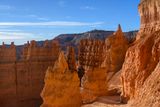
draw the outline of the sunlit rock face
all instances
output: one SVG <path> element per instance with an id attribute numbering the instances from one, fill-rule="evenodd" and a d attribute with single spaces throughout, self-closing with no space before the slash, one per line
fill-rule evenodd
<path id="1" fill-rule="evenodd" d="M 129 47 L 128 42 L 123 33 L 120 25 L 119 24 L 117 31 L 111 36 L 105 40 L 105 47 L 104 52 L 105 50 L 104 54 L 105 58 L 103 63 L 102 66 L 105 66 L 107 72 L 109 73 L 109 72 L 113 74 L 113 75 L 121 69 L 124 61 L 126 52 L 128 48 Z M 111 77 L 107 78 L 110 79 L 110 78 Z"/>
<path id="2" fill-rule="evenodd" d="M 62 51 L 59 56 L 59 58 L 56 62 L 54 66 L 55 67 L 49 67 L 46 73 L 45 80 L 45 84 L 42 92 L 41 95 L 43 99 L 43 104 L 40 106 L 43 107 L 80 107 L 81 105 L 81 98 L 79 84 L 79 79 L 76 71 L 70 70 L 69 68 L 69 64 L 68 64 L 64 55 Z"/>
<path id="3" fill-rule="evenodd" d="M 160 4 L 159 0 L 141 0 L 141 3 L 139 5 L 139 11 L 141 19 L 141 24 L 139 33 L 137 37 L 138 40 L 140 38 L 146 35 L 143 34 L 150 34 L 160 29 Z"/>
<path id="4" fill-rule="evenodd" d="M 146 35 L 146 37 L 136 42 L 134 46 L 130 47 L 127 52 L 126 58 L 122 69 L 122 77 L 123 91 L 123 95 L 127 100 L 135 98 L 136 95 L 138 95 L 138 91 L 142 86 L 145 81 L 150 75 L 154 70 L 158 62 L 159 62 L 160 52 L 159 45 L 160 47 L 160 31 L 155 33 L 151 35 Z"/>
<path id="5" fill-rule="evenodd" d="M 129 46 L 128 40 L 125 37 L 123 33 L 120 25 L 119 25 L 117 30 L 114 34 L 107 38 L 106 38 L 104 46 L 104 54 L 103 52 L 104 57 L 103 60 L 104 58 L 102 65 L 102 67 L 105 67 L 107 76 L 107 83 L 109 83 L 108 86 L 108 92 L 106 92 L 110 95 L 112 95 L 119 94 L 120 90 L 121 87 L 120 82 L 119 82 L 115 84 L 115 81 L 119 81 L 120 79 L 120 69 L 121 69 L 125 58 L 126 52 Z"/>
<path id="6" fill-rule="evenodd" d="M 154 71 L 152 73 L 147 79 L 144 84 L 142 88 L 139 92 L 140 94 L 136 99 L 136 101 L 135 101 L 130 104 L 131 106 L 132 107 L 160 107 L 160 62 L 159 62 L 156 67 Z"/>
<path id="7" fill-rule="evenodd" d="M 160 1 L 158 0 L 143 0 L 140 5 L 139 8 L 141 16 L 141 28 L 144 27 L 144 30 L 141 29 L 139 34 L 143 36 L 143 38 L 140 38 L 136 41 L 135 42 L 133 46 L 128 49 L 126 56 L 125 61 L 122 68 L 122 76 L 121 78 L 123 87 L 122 94 L 122 100 L 125 102 L 136 99 L 135 102 L 137 101 L 137 105 L 141 103 L 143 105 L 139 107 L 145 107 L 146 104 L 151 103 L 153 103 L 150 105 L 159 104 L 160 104 L 160 102 L 156 96 L 159 95 L 159 83 L 154 82 L 159 81 L 159 77 L 155 77 L 160 74 L 159 73 L 159 66 L 158 64 L 160 60 L 160 28 L 154 23 L 159 21 L 156 19 L 160 17 L 155 15 L 157 14 L 159 15 L 159 7 Z M 145 101 L 139 102 L 138 97 L 143 98 L 145 98 Z M 145 30 L 146 29 L 150 28 L 150 26 L 153 28 L 152 32 L 149 31 L 151 30 Z M 157 12 L 153 12 L 153 8 L 158 8 Z M 145 14 L 142 14 L 141 11 L 146 12 Z M 140 10 L 144 8 L 148 8 L 144 10 Z M 153 107 L 160 107 L 157 105 Z M 154 25 L 151 25 L 153 21 Z M 147 21 L 145 21 L 147 17 Z M 152 97 L 152 96 L 152 95 L 156 97 Z M 145 102 L 149 101 L 148 102 L 148 103 Z M 157 5 L 156 7 L 154 6 Z M 150 81 L 151 83 L 148 82 Z"/>

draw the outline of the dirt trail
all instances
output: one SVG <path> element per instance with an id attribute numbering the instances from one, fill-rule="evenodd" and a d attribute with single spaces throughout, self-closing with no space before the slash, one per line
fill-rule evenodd
<path id="1" fill-rule="evenodd" d="M 97 98 L 97 99 L 94 103 L 90 104 L 83 105 L 82 107 L 124 107 L 124 105 L 120 103 L 120 96 L 105 96 L 101 97 Z"/>

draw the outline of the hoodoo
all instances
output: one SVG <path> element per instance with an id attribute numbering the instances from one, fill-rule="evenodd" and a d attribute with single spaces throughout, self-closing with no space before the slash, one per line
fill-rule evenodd
<path id="1" fill-rule="evenodd" d="M 45 79 L 45 84 L 43 90 L 41 94 L 43 101 L 43 105 L 42 103 L 41 107 L 80 107 L 81 105 L 81 99 L 79 83 L 80 82 L 78 76 L 77 71 L 73 70 L 74 69 L 69 69 L 69 67 L 71 63 L 67 63 L 70 62 L 72 62 L 74 58 L 71 58 L 67 61 L 65 57 L 63 52 L 61 52 L 58 59 L 53 67 L 49 67 L 46 74 Z M 70 56 L 72 54 L 74 54 L 73 51 L 70 51 L 71 53 L 67 54 Z M 72 50 L 70 47 L 69 51 L 71 49 Z"/>
<path id="2" fill-rule="evenodd" d="M 126 52 L 128 48 L 128 42 L 123 33 L 120 25 L 119 24 L 117 31 L 115 33 L 105 40 L 105 47 L 104 51 L 105 51 L 104 53 L 105 59 L 103 63 L 103 66 L 106 66 L 106 71 L 109 72 L 114 73 L 118 72 L 121 68 L 123 64 L 125 57 Z"/>

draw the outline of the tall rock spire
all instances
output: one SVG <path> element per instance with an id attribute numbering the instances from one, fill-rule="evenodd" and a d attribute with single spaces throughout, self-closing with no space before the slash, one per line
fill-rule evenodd
<path id="1" fill-rule="evenodd" d="M 119 23 L 118 27 L 118 31 L 121 31 L 122 33 L 121 25 Z"/>
<path id="2" fill-rule="evenodd" d="M 119 38 L 124 38 L 124 35 L 122 31 L 121 25 L 119 23 L 117 31 L 113 34 L 117 37 L 115 38 L 121 39 Z"/>
<path id="3" fill-rule="evenodd" d="M 115 72 L 115 73 L 119 71 L 121 68 L 124 61 L 126 52 L 128 48 L 128 41 L 125 37 L 122 31 L 120 24 L 119 23 L 117 31 L 111 36 L 107 38 L 106 37 L 105 44 L 105 51 L 104 49 L 105 53 L 104 51 L 105 55 L 105 58 L 103 64 L 101 65 L 106 67 L 106 71 L 109 72 Z M 119 54 L 116 53 L 119 52 Z"/>
<path id="4" fill-rule="evenodd" d="M 80 83 L 77 72 L 71 72 L 69 68 L 68 69 L 68 64 L 63 52 L 60 52 L 59 58 L 58 59 L 54 65 L 53 67 L 49 67 L 46 73 L 45 80 L 45 84 L 41 94 L 42 100 L 43 98 L 43 104 L 40 106 L 43 107 L 81 107 L 81 98 L 79 84 Z"/>
<path id="5" fill-rule="evenodd" d="M 76 71 L 76 65 L 75 52 L 73 47 L 69 46 L 68 48 L 67 46 L 67 61 L 69 69 L 70 70 L 72 71 L 70 72 Z"/>
<path id="6" fill-rule="evenodd" d="M 56 68 L 54 69 L 59 69 L 59 71 L 63 73 L 69 69 L 68 66 L 68 64 L 65 57 L 63 52 L 60 52 L 59 57 L 57 61 L 58 62 L 56 62 L 54 67 Z"/>

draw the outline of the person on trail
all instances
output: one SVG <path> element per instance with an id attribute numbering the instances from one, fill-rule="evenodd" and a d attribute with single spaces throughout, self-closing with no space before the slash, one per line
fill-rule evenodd
<path id="1" fill-rule="evenodd" d="M 81 66 L 78 66 L 78 76 L 80 80 L 80 88 L 81 86 L 81 82 L 82 78 L 85 73 L 85 68 L 84 70 L 83 66 L 79 65 Z"/>

